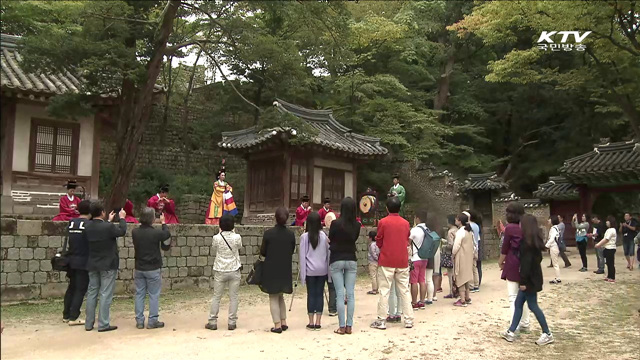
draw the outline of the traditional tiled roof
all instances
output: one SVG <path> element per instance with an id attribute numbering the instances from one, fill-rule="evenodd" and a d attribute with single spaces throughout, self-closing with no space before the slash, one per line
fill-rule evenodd
<path id="1" fill-rule="evenodd" d="M 479 174 L 469 174 L 467 179 L 466 179 L 460 189 L 464 192 L 475 191 L 494 190 L 498 190 L 507 188 L 507 184 L 494 172 L 489 173 Z"/>
<path id="2" fill-rule="evenodd" d="M 21 68 L 22 57 L 19 51 L 20 49 L 19 41 L 22 37 L 11 35 L 1 34 L 0 43 L 0 55 L 1 65 L 0 84 L 3 90 L 12 90 L 29 93 L 33 95 L 52 96 L 67 93 L 79 93 L 82 86 L 82 80 L 76 73 L 75 75 L 65 69 L 63 71 L 56 74 L 32 73 L 26 72 Z M 160 92 L 164 90 L 161 86 L 156 85 L 153 92 Z M 100 95 L 103 97 L 118 97 L 117 93 Z"/>
<path id="3" fill-rule="evenodd" d="M 546 205 L 539 199 L 523 199 L 517 196 L 512 192 L 506 192 L 508 193 L 503 193 L 496 197 L 493 201 L 497 203 L 502 203 L 507 202 L 516 201 L 522 204 L 526 208 L 534 208 Z"/>
<path id="4" fill-rule="evenodd" d="M 380 139 L 357 134 L 339 123 L 334 119 L 332 110 L 314 110 L 308 109 L 278 99 L 273 103 L 281 113 L 288 113 L 304 120 L 317 131 L 317 135 L 313 136 L 310 142 L 320 147 L 331 149 L 358 157 L 382 156 L 388 153 L 387 149 L 380 145 Z M 266 144 L 272 139 L 287 139 L 298 135 L 297 129 L 279 127 L 260 130 L 255 126 L 244 130 L 222 133 L 222 140 L 217 144 L 224 149 L 234 149 L 249 152 L 256 151 L 259 146 Z"/>
<path id="5" fill-rule="evenodd" d="M 611 143 L 596 146 L 591 152 L 566 160 L 560 171 L 568 180 L 577 184 L 602 185 L 607 185 L 640 184 L 640 145 L 637 141 L 631 140 L 631 141 Z"/>
<path id="6" fill-rule="evenodd" d="M 570 200 L 574 200 L 579 198 L 579 194 L 577 186 L 575 184 L 571 183 L 563 176 L 551 176 L 548 182 L 539 185 L 537 190 L 533 192 L 533 196 L 540 199 Z"/>

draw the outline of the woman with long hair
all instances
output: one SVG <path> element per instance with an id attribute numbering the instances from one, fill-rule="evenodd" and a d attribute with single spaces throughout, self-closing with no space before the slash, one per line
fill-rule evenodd
<path id="1" fill-rule="evenodd" d="M 578 271 L 583 272 L 587 272 L 587 258 L 586 254 L 587 246 L 588 239 L 587 234 L 590 227 L 590 216 L 587 214 L 583 214 L 579 223 L 578 220 L 578 215 L 574 214 L 572 219 L 572 223 L 576 231 L 576 241 L 582 262 L 582 268 Z"/>
<path id="2" fill-rule="evenodd" d="M 554 338 L 549 329 L 544 314 L 537 304 L 537 293 L 542 291 L 543 279 L 541 266 L 542 256 L 542 252 L 546 248 L 536 218 L 532 215 L 526 214 L 521 217 L 520 225 L 522 229 L 523 237 L 520 248 L 520 284 L 518 294 L 515 301 L 515 310 L 510 328 L 500 335 L 509 342 L 515 341 L 515 332 L 521 320 L 524 304 L 526 302 L 530 311 L 534 313 L 542 329 L 542 333 L 540 337 L 536 342 L 537 345 L 546 345 L 554 342 Z"/>
<path id="3" fill-rule="evenodd" d="M 616 227 L 616 219 L 612 216 L 608 216 L 606 222 L 607 229 L 602 240 L 594 246 L 598 248 L 604 247 L 603 254 L 607 268 L 607 276 L 604 280 L 611 283 L 615 283 L 615 257 L 617 236 Z"/>
<path id="4" fill-rule="evenodd" d="M 502 270 L 501 279 L 506 280 L 507 286 L 508 298 L 510 305 L 510 314 L 509 321 L 513 317 L 515 306 L 515 300 L 518 294 L 520 278 L 520 248 L 522 241 L 522 230 L 520 226 L 520 220 L 524 212 L 524 208 L 522 204 L 518 202 L 510 202 L 506 209 L 506 219 L 508 223 L 504 229 L 504 239 L 502 244 L 499 265 Z M 527 309 L 524 309 L 522 319 L 519 325 L 519 330 L 524 331 L 529 330 L 529 313 Z"/>
<path id="5" fill-rule="evenodd" d="M 450 287 L 450 293 L 443 298 L 447 299 L 454 299 L 454 294 L 453 285 L 454 287 L 453 277 L 454 267 L 452 251 L 454 243 L 455 237 L 458 227 L 456 224 L 456 215 L 448 215 L 447 217 L 449 229 L 447 230 L 446 244 L 443 244 L 442 249 L 442 257 L 441 262 L 442 266 L 446 269 Z"/>
<path id="6" fill-rule="evenodd" d="M 356 219 L 356 202 L 350 197 L 345 197 L 341 203 L 340 218 L 332 222 L 329 232 L 330 246 L 330 271 L 332 279 L 336 292 L 337 302 L 337 306 L 339 322 L 339 328 L 333 332 L 341 335 L 352 333 L 353 319 L 355 304 L 354 291 L 357 269 L 356 242 L 359 236 L 360 230 L 360 225 Z M 345 298 L 345 289 L 347 298 L 346 319 L 345 316 L 345 303 L 341 300 Z"/>
<path id="7" fill-rule="evenodd" d="M 459 297 L 453 306 L 465 307 L 471 303 L 470 294 L 470 287 L 473 280 L 474 245 L 473 232 L 469 222 L 469 218 L 466 214 L 462 213 L 456 217 L 456 224 L 459 228 L 456 233 L 452 253 L 454 257 L 454 280 L 459 292 Z"/>
<path id="8" fill-rule="evenodd" d="M 321 327 L 321 319 L 323 311 L 324 301 L 323 296 L 324 288 L 324 284 L 327 280 L 329 257 L 329 245 L 327 235 L 323 232 L 319 214 L 316 212 L 310 212 L 306 220 L 306 232 L 300 236 L 300 248 L 299 252 L 300 260 L 300 279 L 303 285 L 307 283 L 307 306 L 309 321 L 307 328 L 309 330 L 319 330 Z"/>

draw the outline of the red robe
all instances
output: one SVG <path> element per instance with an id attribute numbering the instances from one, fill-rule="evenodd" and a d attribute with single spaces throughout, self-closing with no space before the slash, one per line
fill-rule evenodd
<path id="1" fill-rule="evenodd" d="M 78 204 L 82 201 L 78 197 L 74 196 L 70 199 L 69 199 L 68 195 L 65 195 L 60 198 L 59 206 L 60 210 L 59 214 L 54 217 L 52 221 L 68 221 L 79 216 L 79 211 L 78 213 L 77 208 Z"/>
<path id="2" fill-rule="evenodd" d="M 135 217 L 133 213 L 133 203 L 128 199 L 127 198 L 124 208 L 126 215 L 125 221 L 128 223 L 138 223 L 138 221 Z"/>
<path id="3" fill-rule="evenodd" d="M 296 226 L 304 226 L 305 221 L 306 222 L 307 218 L 311 211 L 311 207 L 307 208 L 309 209 L 304 209 L 301 204 L 296 210 L 295 225 Z"/>
<path id="4" fill-rule="evenodd" d="M 324 220 L 326 216 L 329 212 L 333 212 L 331 209 L 327 210 L 323 207 L 318 211 L 318 213 L 320 216 L 322 226 L 325 226 L 325 222 Z"/>
<path id="5" fill-rule="evenodd" d="M 162 211 L 165 217 L 166 224 L 175 224 L 180 223 L 175 213 L 175 205 L 174 201 L 170 199 L 165 199 L 167 200 L 161 202 L 158 194 L 151 197 L 147 202 L 147 206 L 155 209 L 158 211 Z"/>

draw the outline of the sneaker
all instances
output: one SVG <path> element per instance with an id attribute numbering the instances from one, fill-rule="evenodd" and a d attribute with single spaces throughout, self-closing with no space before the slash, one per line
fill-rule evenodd
<path id="1" fill-rule="evenodd" d="M 420 308 L 420 304 L 418 303 L 412 303 L 412 308 L 415 310 L 419 310 Z"/>
<path id="2" fill-rule="evenodd" d="M 472 304 L 472 300 L 470 299 L 466 299 L 465 302 L 466 304 L 471 305 Z"/>
<path id="3" fill-rule="evenodd" d="M 435 295 L 432 300 L 433 301 L 437 301 L 437 297 Z"/>
<path id="4" fill-rule="evenodd" d="M 314 330 L 318 331 L 321 330 L 322 326 L 320 325 L 314 325 Z"/>
<path id="5" fill-rule="evenodd" d="M 85 325 L 85 320 L 79 319 L 75 319 L 77 320 L 69 320 L 68 323 L 69 326 L 74 326 Z"/>
<path id="6" fill-rule="evenodd" d="M 407 328 L 413 328 L 413 322 L 411 321 L 405 321 L 405 323 L 404 327 Z"/>
<path id="7" fill-rule="evenodd" d="M 386 324 L 384 320 L 376 320 L 369 326 L 372 328 L 383 330 L 387 329 L 386 328 Z"/>
<path id="8" fill-rule="evenodd" d="M 500 334 L 502 338 L 509 342 L 513 342 L 514 341 L 516 336 L 515 335 L 514 333 L 508 330 L 506 330 Z"/>
<path id="9" fill-rule="evenodd" d="M 144 322 L 140 322 L 142 323 L 136 323 L 136 328 L 139 329 L 144 329 L 145 325 L 144 327 Z"/>
<path id="10" fill-rule="evenodd" d="M 567 265 L 565 265 L 564 268 L 569 268 L 573 265 L 569 264 Z"/>
<path id="11" fill-rule="evenodd" d="M 476 293 L 480 291 L 479 287 L 475 287 L 472 289 L 471 290 L 472 293 Z"/>
<path id="12" fill-rule="evenodd" d="M 207 323 L 205 326 L 206 329 L 211 330 L 217 330 L 217 323 Z"/>
<path id="13" fill-rule="evenodd" d="M 228 324 L 228 330 L 232 331 L 236 329 L 237 327 L 237 325 L 235 324 Z"/>
<path id="14" fill-rule="evenodd" d="M 393 322 L 396 323 L 400 323 L 402 321 L 402 317 L 399 315 L 395 315 L 397 316 L 393 316 Z"/>
<path id="15" fill-rule="evenodd" d="M 337 311 L 330 311 L 328 315 L 331 317 L 334 317 L 338 315 Z"/>
<path id="16" fill-rule="evenodd" d="M 604 270 L 597 270 L 592 273 L 599 274 L 604 274 Z"/>
<path id="17" fill-rule="evenodd" d="M 449 294 L 443 297 L 446 299 L 452 299 L 455 297 L 451 294 Z"/>
<path id="18" fill-rule="evenodd" d="M 433 303 L 433 301 L 428 301 L 428 300 L 424 303 L 427 305 L 432 305 Z M 424 306 L 423 307 L 424 309 Z"/>
<path id="19" fill-rule="evenodd" d="M 157 322 L 149 323 L 147 325 L 147 329 L 154 329 L 163 328 L 165 324 L 163 323 L 165 322 L 155 321 Z"/>
<path id="20" fill-rule="evenodd" d="M 452 305 L 459 307 L 467 307 L 467 304 L 461 301 L 462 300 L 458 300 Z"/>
<path id="21" fill-rule="evenodd" d="M 306 324 L 306 329 L 309 330 L 314 331 L 315 329 L 315 325 L 313 324 L 308 324 L 307 326 Z"/>
<path id="22" fill-rule="evenodd" d="M 554 342 L 554 339 L 552 334 L 550 334 L 542 333 L 540 337 L 535 343 L 540 346 L 549 344 Z"/>
<path id="23" fill-rule="evenodd" d="M 67 323 L 71 320 L 63 318 L 62 321 L 63 323 Z"/>
<path id="24" fill-rule="evenodd" d="M 584 267 L 579 270 L 581 272 L 587 272 L 588 271 L 587 268 Z"/>
<path id="25" fill-rule="evenodd" d="M 109 325 L 108 327 L 102 329 L 98 329 L 98 332 L 107 332 L 117 330 L 118 328 L 117 326 L 113 326 Z"/>
<path id="26" fill-rule="evenodd" d="M 559 284 L 560 282 L 560 280 L 556 279 L 552 280 L 548 283 L 553 284 Z"/>
<path id="27" fill-rule="evenodd" d="M 425 310 L 425 303 L 423 302 L 419 302 L 418 305 L 420 310 Z"/>

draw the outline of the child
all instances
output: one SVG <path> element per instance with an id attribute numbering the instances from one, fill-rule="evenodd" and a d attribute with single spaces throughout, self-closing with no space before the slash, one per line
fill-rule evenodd
<path id="1" fill-rule="evenodd" d="M 375 231 L 370 231 L 368 235 L 370 240 L 368 251 L 368 259 L 369 275 L 371 280 L 372 286 L 372 290 L 366 293 L 372 295 L 377 295 L 378 293 L 377 273 L 378 269 L 378 258 L 380 253 L 380 249 L 377 246 L 375 238 L 378 232 Z"/>
<path id="2" fill-rule="evenodd" d="M 615 261 L 616 243 L 617 237 L 615 219 L 613 216 L 608 216 L 606 223 L 607 229 L 602 240 L 595 245 L 596 248 L 604 247 L 603 253 L 605 260 L 607 268 L 607 276 L 604 280 L 611 283 L 615 283 Z"/>

